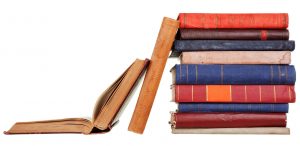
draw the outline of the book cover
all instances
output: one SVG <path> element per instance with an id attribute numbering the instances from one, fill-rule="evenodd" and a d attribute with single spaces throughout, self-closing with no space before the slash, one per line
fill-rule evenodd
<path id="1" fill-rule="evenodd" d="M 178 106 L 178 112 L 183 113 L 187 113 L 191 112 L 196 113 L 200 112 L 201 113 L 222 112 L 234 112 L 253 113 L 288 113 L 289 104 L 277 104 L 259 103 L 255 104 L 243 103 L 179 103 Z"/>
<path id="2" fill-rule="evenodd" d="M 173 128 L 177 129 L 178 128 L 231 128 L 235 128 L 258 127 L 286 127 L 286 114 L 284 113 L 172 113 L 171 116 L 171 120 L 170 122 Z"/>
<path id="3" fill-rule="evenodd" d="M 291 62 L 291 52 L 289 51 L 197 51 L 195 52 L 182 52 L 180 58 L 180 63 L 183 64 L 290 64 Z"/>
<path id="4" fill-rule="evenodd" d="M 218 65 L 212 64 L 214 65 L 200 64 L 176 64 L 171 70 L 173 77 L 173 84 L 200 84 L 204 85 L 208 84 L 221 85 L 219 84 L 238 85 L 258 85 L 262 84 L 271 85 L 294 85 L 296 80 L 296 74 L 295 69 L 293 65 L 238 65 L 232 64 Z"/>
<path id="5" fill-rule="evenodd" d="M 179 28 L 177 35 L 177 39 L 184 40 L 288 40 L 289 38 L 289 31 L 286 29 L 209 29 L 185 28 L 181 28 L 180 30 Z"/>
<path id="6" fill-rule="evenodd" d="M 178 19 L 180 23 L 180 28 L 204 28 L 206 29 L 211 28 L 215 29 L 226 28 L 242 28 L 247 29 L 251 28 L 251 29 L 255 28 L 276 29 L 286 29 L 288 26 L 289 19 L 287 13 L 235 13 L 237 14 L 229 13 L 180 13 L 178 17 Z"/>

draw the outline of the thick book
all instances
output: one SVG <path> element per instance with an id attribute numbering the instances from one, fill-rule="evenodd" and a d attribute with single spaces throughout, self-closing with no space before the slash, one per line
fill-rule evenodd
<path id="1" fill-rule="evenodd" d="M 200 84 L 204 85 L 211 84 L 218 85 L 222 84 L 235 85 L 261 85 L 259 84 L 266 85 L 294 85 L 296 80 L 296 74 L 295 69 L 293 65 L 238 65 L 232 64 L 220 65 L 212 64 L 214 65 L 200 64 L 176 64 L 171 70 L 173 77 L 173 84 Z"/>
<path id="2" fill-rule="evenodd" d="M 200 112 L 201 113 L 221 112 L 234 112 L 253 113 L 288 113 L 289 105 L 287 104 L 283 104 L 279 103 L 275 104 L 265 103 L 249 104 L 245 103 L 179 103 L 178 106 L 178 112 L 183 113 L 189 112 L 196 113 Z"/>
<path id="3" fill-rule="evenodd" d="M 87 119 L 81 118 L 71 118 L 52 120 L 39 121 L 29 122 L 18 122 L 11 127 L 5 134 L 32 134 L 55 133 L 81 133 L 86 134 L 95 133 L 108 132 L 117 121 L 119 117 L 126 105 L 128 101 L 128 97 L 130 93 L 139 79 L 149 63 L 149 59 L 143 60 L 137 59 L 117 80 L 102 93 L 95 104 L 93 116 L 91 121 Z"/>
<path id="4" fill-rule="evenodd" d="M 284 29 L 288 28 L 288 26 L 289 18 L 287 13 L 233 13 L 180 13 L 178 17 L 178 19 L 180 23 L 180 28 L 197 28 L 214 29 L 227 28 L 252 29 L 256 28 L 257 29 L 261 28 L 262 29 Z"/>
<path id="5" fill-rule="evenodd" d="M 287 118 L 285 113 L 172 113 L 171 116 L 171 120 L 170 122 L 172 127 L 176 129 L 185 128 L 235 128 L 258 127 L 286 127 L 286 122 Z"/>
<path id="6" fill-rule="evenodd" d="M 207 102 L 211 103 L 215 102 L 238 103 L 293 103 L 296 99 L 295 90 L 293 85 L 173 85 L 172 90 L 173 101 L 181 103 L 182 102 Z"/>
<path id="7" fill-rule="evenodd" d="M 150 64 L 145 76 L 145 78 L 139 95 L 137 103 L 129 125 L 128 130 L 137 133 L 142 134 L 145 128 L 155 97 L 157 91 L 159 86 L 160 82 L 166 63 L 167 59 L 173 43 L 179 26 L 179 22 L 170 18 L 164 17 L 156 42 L 152 55 Z"/>
<path id="8" fill-rule="evenodd" d="M 249 128 L 179 128 L 172 128 L 172 133 L 175 134 L 256 134 L 267 134 L 284 135 L 288 135 L 290 134 L 290 130 L 289 128 L 281 127 L 251 127 Z"/>
<path id="9" fill-rule="evenodd" d="M 286 29 L 196 29 L 190 28 L 192 29 L 186 28 L 181 28 L 183 29 L 179 29 L 177 35 L 177 39 L 184 40 L 288 40 L 289 38 L 289 31 Z"/>
<path id="10" fill-rule="evenodd" d="M 291 52 L 289 51 L 198 51 L 194 52 L 182 52 L 181 56 L 180 57 L 180 63 L 183 64 L 290 64 L 291 62 Z"/>

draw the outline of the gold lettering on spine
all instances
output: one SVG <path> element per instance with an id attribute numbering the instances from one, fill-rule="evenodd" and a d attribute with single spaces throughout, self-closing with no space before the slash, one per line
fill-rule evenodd
<path id="1" fill-rule="evenodd" d="M 232 85 L 230 85 L 230 101 L 232 101 Z"/>
<path id="2" fill-rule="evenodd" d="M 291 89 L 289 85 L 288 87 L 289 99 L 289 101 L 292 101 L 291 94 Z"/>

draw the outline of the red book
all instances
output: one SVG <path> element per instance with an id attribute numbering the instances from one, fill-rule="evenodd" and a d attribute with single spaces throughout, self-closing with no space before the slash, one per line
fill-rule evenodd
<path id="1" fill-rule="evenodd" d="M 252 127 L 286 127 L 286 114 L 284 113 L 265 113 L 261 114 L 251 113 L 172 113 L 171 123 L 173 128 L 229 128 Z"/>
<path id="2" fill-rule="evenodd" d="M 231 102 L 238 103 L 291 103 L 295 102 L 295 91 L 293 85 L 176 85 L 172 86 L 173 96 L 173 101 L 178 102 L 226 102 L 233 103 Z"/>
<path id="3" fill-rule="evenodd" d="M 180 28 L 203 28 L 207 29 L 226 28 L 241 28 L 245 29 L 254 28 L 277 29 L 286 29 L 288 26 L 288 14 L 286 13 L 254 13 L 250 14 L 250 13 L 239 14 L 219 13 L 221 14 L 205 13 L 180 13 L 178 17 L 178 19 L 180 23 Z"/>

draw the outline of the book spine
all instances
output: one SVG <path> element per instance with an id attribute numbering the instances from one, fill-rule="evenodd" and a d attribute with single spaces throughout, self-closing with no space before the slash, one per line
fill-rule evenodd
<path id="1" fill-rule="evenodd" d="M 289 51 L 197 51 L 195 52 L 182 52 L 180 59 L 182 65 L 183 64 L 290 64 L 291 62 L 291 52 Z"/>
<path id="2" fill-rule="evenodd" d="M 239 41 L 227 40 L 176 40 L 174 43 L 174 51 L 178 52 L 197 51 L 293 51 L 295 48 L 295 42 L 293 41 L 283 41 L 279 40 L 267 41 L 247 41 L 243 40 Z"/>
<path id="3" fill-rule="evenodd" d="M 179 22 L 175 20 L 165 17 L 163 20 L 158 36 L 156 42 L 151 59 L 151 61 L 147 71 L 145 77 L 139 96 L 136 106 L 129 125 L 128 130 L 134 132 L 142 134 L 145 128 L 155 97 L 162 76 L 166 63 L 167 59 L 173 43 L 179 26 Z"/>
<path id="4" fill-rule="evenodd" d="M 288 104 L 247 104 L 229 103 L 225 104 L 219 103 L 179 103 L 178 108 L 178 112 L 182 112 L 180 113 L 187 112 L 191 112 L 195 113 L 199 112 L 203 113 L 218 112 L 236 112 L 255 113 L 288 113 Z"/>
<path id="5" fill-rule="evenodd" d="M 288 14 L 286 13 L 256 13 L 248 14 L 250 13 L 238 14 L 231 14 L 227 13 L 220 14 L 214 13 L 216 14 L 210 13 L 180 13 L 178 17 L 178 19 L 180 23 L 180 28 L 203 28 L 207 29 L 212 28 L 216 29 L 217 28 L 242 28 L 246 29 L 251 28 L 258 28 L 265 29 L 263 28 L 274 29 L 286 29 L 288 26 Z"/>
<path id="6" fill-rule="evenodd" d="M 178 129 L 172 128 L 172 133 L 175 134 L 273 134 L 284 135 L 288 135 L 290 134 L 290 130 L 289 128 L 281 127 L 255 127 L 251 128 L 191 128 L 193 129 L 188 128 L 184 128 Z"/>
<path id="7" fill-rule="evenodd" d="M 293 85 L 176 85 L 172 87 L 175 92 L 174 96 L 175 102 L 222 102 L 233 103 L 231 102 L 238 103 L 291 103 L 295 102 L 295 90 Z"/>
<path id="8" fill-rule="evenodd" d="M 273 30 L 261 29 L 263 30 L 255 29 L 193 29 L 183 28 L 178 30 L 178 39 L 185 40 L 288 40 L 289 38 L 289 31 L 285 29 L 279 30 Z"/>
<path id="9" fill-rule="evenodd" d="M 223 128 L 256 127 L 286 127 L 286 114 L 284 113 L 173 113 L 171 119 L 174 119 L 171 121 L 172 127 L 177 128 Z"/>
<path id="10" fill-rule="evenodd" d="M 271 85 L 275 84 L 280 85 L 294 85 L 296 78 L 296 74 L 295 69 L 293 65 L 236 65 L 232 64 L 222 65 L 217 65 L 195 64 L 180 64 L 175 66 L 175 84 L 212 84 L 216 85 L 220 84 L 239 85 L 258 85 L 262 84 Z"/>

